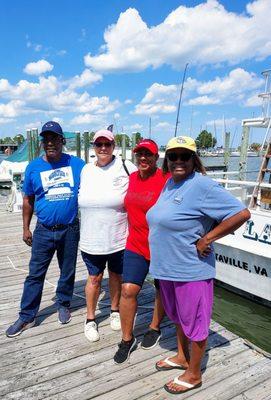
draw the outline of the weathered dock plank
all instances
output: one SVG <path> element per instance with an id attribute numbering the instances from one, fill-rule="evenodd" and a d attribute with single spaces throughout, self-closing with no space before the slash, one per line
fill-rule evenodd
<path id="1" fill-rule="evenodd" d="M 92 344 L 87 341 L 83 333 L 83 327 L 85 315 L 85 302 L 84 287 L 87 274 L 86 269 L 80 257 L 78 259 L 75 290 L 72 306 L 72 320 L 68 325 L 62 326 L 58 323 L 54 298 L 55 286 L 59 277 L 57 263 L 54 258 L 47 275 L 41 307 L 36 326 L 14 339 L 7 338 L 4 333 L 8 325 L 16 319 L 24 280 L 27 274 L 30 249 L 23 244 L 21 234 L 21 217 L 17 214 L 8 214 L 0 206 L 0 269 L 1 273 L 0 292 L 0 397 L 6 399 L 37 399 L 66 400 L 75 398 L 82 400 L 95 398 L 108 400 L 121 399 L 167 399 L 173 397 L 164 391 L 163 386 L 168 380 L 177 375 L 175 371 L 157 372 L 154 367 L 156 361 L 163 357 L 173 354 L 176 349 L 175 329 L 169 321 L 165 320 L 162 327 L 163 338 L 153 350 L 145 351 L 139 347 L 132 353 L 128 363 L 121 365 L 115 365 L 112 359 L 120 339 L 120 333 L 111 331 L 109 323 L 110 304 L 106 278 L 104 281 L 97 311 L 97 317 L 101 340 Z M 207 350 L 203 365 L 203 387 L 185 394 L 181 398 L 201 399 L 238 400 L 251 399 L 264 400 L 271 399 L 271 359 L 253 350 L 246 345 L 243 340 L 216 323 L 212 321 Z M 139 306 L 135 329 L 139 344 L 151 318 L 154 289 L 147 282 L 139 297 Z"/>

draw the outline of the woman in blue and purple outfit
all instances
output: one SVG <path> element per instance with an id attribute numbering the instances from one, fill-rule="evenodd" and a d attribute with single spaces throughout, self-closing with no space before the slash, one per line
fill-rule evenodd
<path id="1" fill-rule="evenodd" d="M 163 170 L 172 174 L 172 178 L 168 180 L 157 202 L 147 213 L 147 218 L 150 230 L 149 237 L 151 256 L 150 272 L 154 278 L 159 279 L 160 289 L 163 304 L 168 317 L 176 324 L 177 334 L 178 352 L 175 356 L 159 361 L 156 365 L 157 370 L 184 369 L 183 374 L 167 383 L 164 387 L 166 391 L 173 394 L 182 393 L 201 386 L 202 382 L 201 369 L 201 363 L 206 347 L 212 311 L 213 297 L 213 280 L 215 276 L 215 258 L 212 243 L 216 240 L 232 232 L 242 225 L 250 216 L 249 212 L 240 202 L 214 181 L 205 175 L 205 170 L 196 152 L 196 145 L 193 139 L 189 137 L 182 136 L 171 139 L 167 145 Z M 189 354 L 189 342 L 191 342 L 191 351 Z"/>

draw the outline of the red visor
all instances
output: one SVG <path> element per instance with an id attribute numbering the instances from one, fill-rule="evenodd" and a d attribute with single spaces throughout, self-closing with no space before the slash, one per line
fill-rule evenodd
<path id="1" fill-rule="evenodd" d="M 147 139 L 144 139 L 140 141 L 133 150 L 134 153 L 138 152 L 139 150 L 144 148 L 149 150 L 152 154 L 158 154 L 158 147 L 156 143 L 152 141 Z"/>

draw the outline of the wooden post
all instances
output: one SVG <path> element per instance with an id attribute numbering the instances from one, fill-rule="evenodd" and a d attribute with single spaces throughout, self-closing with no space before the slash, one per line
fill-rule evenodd
<path id="1" fill-rule="evenodd" d="M 84 158 L 86 163 L 89 163 L 89 150 L 90 146 L 89 133 L 88 131 L 84 131 L 83 137 L 84 139 Z"/>
<path id="2" fill-rule="evenodd" d="M 81 158 L 81 141 L 80 132 L 78 131 L 75 132 L 76 136 L 76 151 L 77 157 Z"/>
<path id="3" fill-rule="evenodd" d="M 37 158 L 39 155 L 39 145 L 38 134 L 38 130 L 37 128 L 33 128 L 32 130 L 33 142 L 33 158 Z"/>
<path id="4" fill-rule="evenodd" d="M 32 157 L 31 142 L 31 131 L 29 128 L 27 131 L 27 135 L 28 151 L 28 160 L 29 162 L 32 161 Z"/>
<path id="5" fill-rule="evenodd" d="M 36 158 L 36 135 L 35 128 L 32 128 L 31 131 L 31 146 L 32 156 L 32 160 Z"/>
<path id="6" fill-rule="evenodd" d="M 131 159 L 134 164 L 135 162 L 135 155 L 132 150 L 133 150 L 133 149 L 136 145 L 136 132 L 134 133 L 132 133 L 132 140 L 131 155 Z"/>
<path id="7" fill-rule="evenodd" d="M 121 141 L 122 147 L 122 159 L 125 160 L 126 160 L 126 136 L 123 132 L 122 135 L 122 143 Z"/>
<path id="8" fill-rule="evenodd" d="M 230 132 L 225 132 L 224 143 L 224 164 L 226 168 L 226 171 L 228 171 L 229 160 L 230 156 L 230 147 L 229 149 L 230 143 Z M 224 174 L 223 179 L 226 179 L 227 176 L 225 175 Z"/>
<path id="9" fill-rule="evenodd" d="M 239 168 L 239 178 L 240 180 L 244 180 L 246 171 L 247 169 L 247 156 L 249 137 L 249 133 L 250 129 L 248 126 L 244 125 L 243 124 L 241 143 L 240 155 Z"/>
<path id="10" fill-rule="evenodd" d="M 245 125 L 243 125 L 241 143 L 240 155 L 239 168 L 239 178 L 240 180 L 244 180 L 247 169 L 247 154 L 249 143 L 249 137 L 250 127 Z M 241 191 L 241 202 L 245 202 L 247 198 L 247 188 L 243 187 Z"/>

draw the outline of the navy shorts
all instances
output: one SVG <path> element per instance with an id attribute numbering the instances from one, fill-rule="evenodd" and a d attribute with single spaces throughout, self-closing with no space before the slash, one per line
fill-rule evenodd
<path id="1" fill-rule="evenodd" d="M 123 280 L 122 278 L 123 283 L 131 283 L 139 285 L 141 288 L 147 275 L 149 270 L 150 261 L 146 259 L 141 255 L 129 250 L 124 250 L 123 267 Z"/>
<path id="2" fill-rule="evenodd" d="M 102 273 L 105 269 L 107 264 L 109 270 L 120 275 L 122 274 L 123 268 L 123 258 L 124 250 L 122 250 L 117 252 L 109 254 L 101 255 L 95 255 L 86 253 L 81 251 L 82 258 L 85 263 L 88 270 L 89 275 L 93 276 L 97 276 Z"/>

